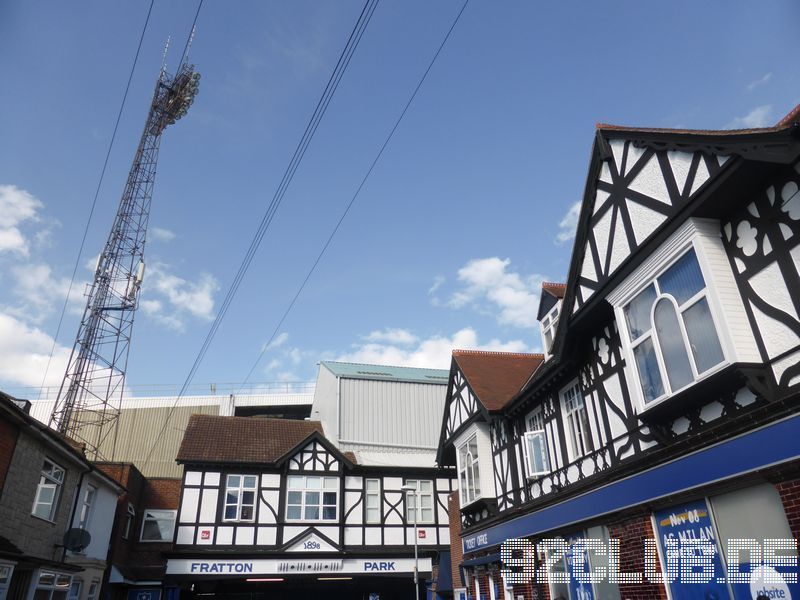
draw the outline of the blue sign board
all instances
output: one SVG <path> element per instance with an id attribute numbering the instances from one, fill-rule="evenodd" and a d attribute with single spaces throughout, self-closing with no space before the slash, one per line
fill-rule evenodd
<path id="1" fill-rule="evenodd" d="M 668 584 L 673 600 L 730 600 L 730 595 L 728 589 L 709 509 L 705 500 L 701 499 L 676 506 L 655 513 L 658 540 L 665 562 L 674 566 L 666 568 L 675 579 Z M 696 558 L 705 559 L 706 567 L 687 568 L 683 561 L 692 561 Z M 702 544 L 706 551 L 713 552 L 713 556 L 703 556 L 704 549 L 699 546 L 693 548 L 692 543 Z M 692 581 L 690 572 L 696 574 L 696 580 Z"/>

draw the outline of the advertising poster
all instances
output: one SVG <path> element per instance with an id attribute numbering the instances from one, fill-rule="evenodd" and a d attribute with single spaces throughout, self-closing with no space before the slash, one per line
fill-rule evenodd
<path id="1" fill-rule="evenodd" d="M 592 584 L 578 581 L 573 575 L 574 572 L 573 565 L 582 561 L 583 565 L 582 571 L 587 573 L 591 571 L 588 553 L 585 550 L 576 548 L 575 543 L 584 537 L 581 533 L 566 538 L 569 549 L 565 555 L 567 571 L 570 575 L 569 589 L 570 595 L 570 600 L 595 600 Z"/>
<path id="2" fill-rule="evenodd" d="M 730 596 L 709 510 L 706 501 L 702 499 L 676 506 L 654 513 L 660 548 L 666 561 L 678 566 L 676 579 L 669 584 L 672 600 L 729 600 Z M 690 542 L 701 541 L 712 545 L 714 550 L 713 561 L 713 576 L 706 581 L 688 582 L 686 576 L 681 576 L 680 562 L 674 555 L 681 542 Z M 696 556 L 703 552 L 699 549 L 689 549 Z M 670 541 L 676 542 L 678 546 L 671 546 Z"/>

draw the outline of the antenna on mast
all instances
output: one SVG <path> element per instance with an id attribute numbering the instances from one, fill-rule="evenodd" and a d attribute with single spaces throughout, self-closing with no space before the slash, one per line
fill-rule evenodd
<path id="1" fill-rule="evenodd" d="M 162 59 L 162 63 L 160 73 L 160 79 L 166 74 L 166 64 L 168 51 L 170 44 L 171 40 L 171 36 L 168 36 L 164 48 Z"/>
<path id="2" fill-rule="evenodd" d="M 191 47 L 195 36 L 196 30 L 196 25 L 193 25 L 187 44 L 184 60 L 186 62 L 188 62 L 188 58 Z"/>

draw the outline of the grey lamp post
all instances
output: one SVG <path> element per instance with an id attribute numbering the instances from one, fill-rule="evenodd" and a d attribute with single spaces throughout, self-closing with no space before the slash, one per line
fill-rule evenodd
<path id="1" fill-rule="evenodd" d="M 418 562 L 418 532 L 419 510 L 419 483 L 418 481 L 416 486 L 414 486 L 409 484 L 403 485 L 401 489 L 406 493 L 406 499 L 408 498 L 408 494 L 413 492 L 415 497 L 414 518 L 414 557 L 415 561 L 414 572 L 415 596 L 415 600 L 419 600 Z"/>

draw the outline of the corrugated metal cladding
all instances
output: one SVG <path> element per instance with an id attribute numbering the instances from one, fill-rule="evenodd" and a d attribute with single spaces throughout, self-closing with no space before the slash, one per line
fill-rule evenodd
<path id="1" fill-rule="evenodd" d="M 445 385 L 346 379 L 341 380 L 341 440 L 352 442 L 373 442 L 381 444 L 437 448 L 447 389 Z"/>
<path id="2" fill-rule="evenodd" d="M 119 418 L 115 444 L 113 431 L 109 432 L 99 450 L 105 459 L 110 460 L 135 463 L 145 476 L 154 477 L 181 477 L 183 468 L 175 463 L 175 458 L 191 414 L 218 415 L 219 405 L 176 407 L 169 420 L 168 427 L 162 436 L 159 435 L 171 409 L 170 407 L 153 407 L 123 410 Z M 155 449 L 149 461 L 145 465 L 145 459 L 155 443 Z"/>

